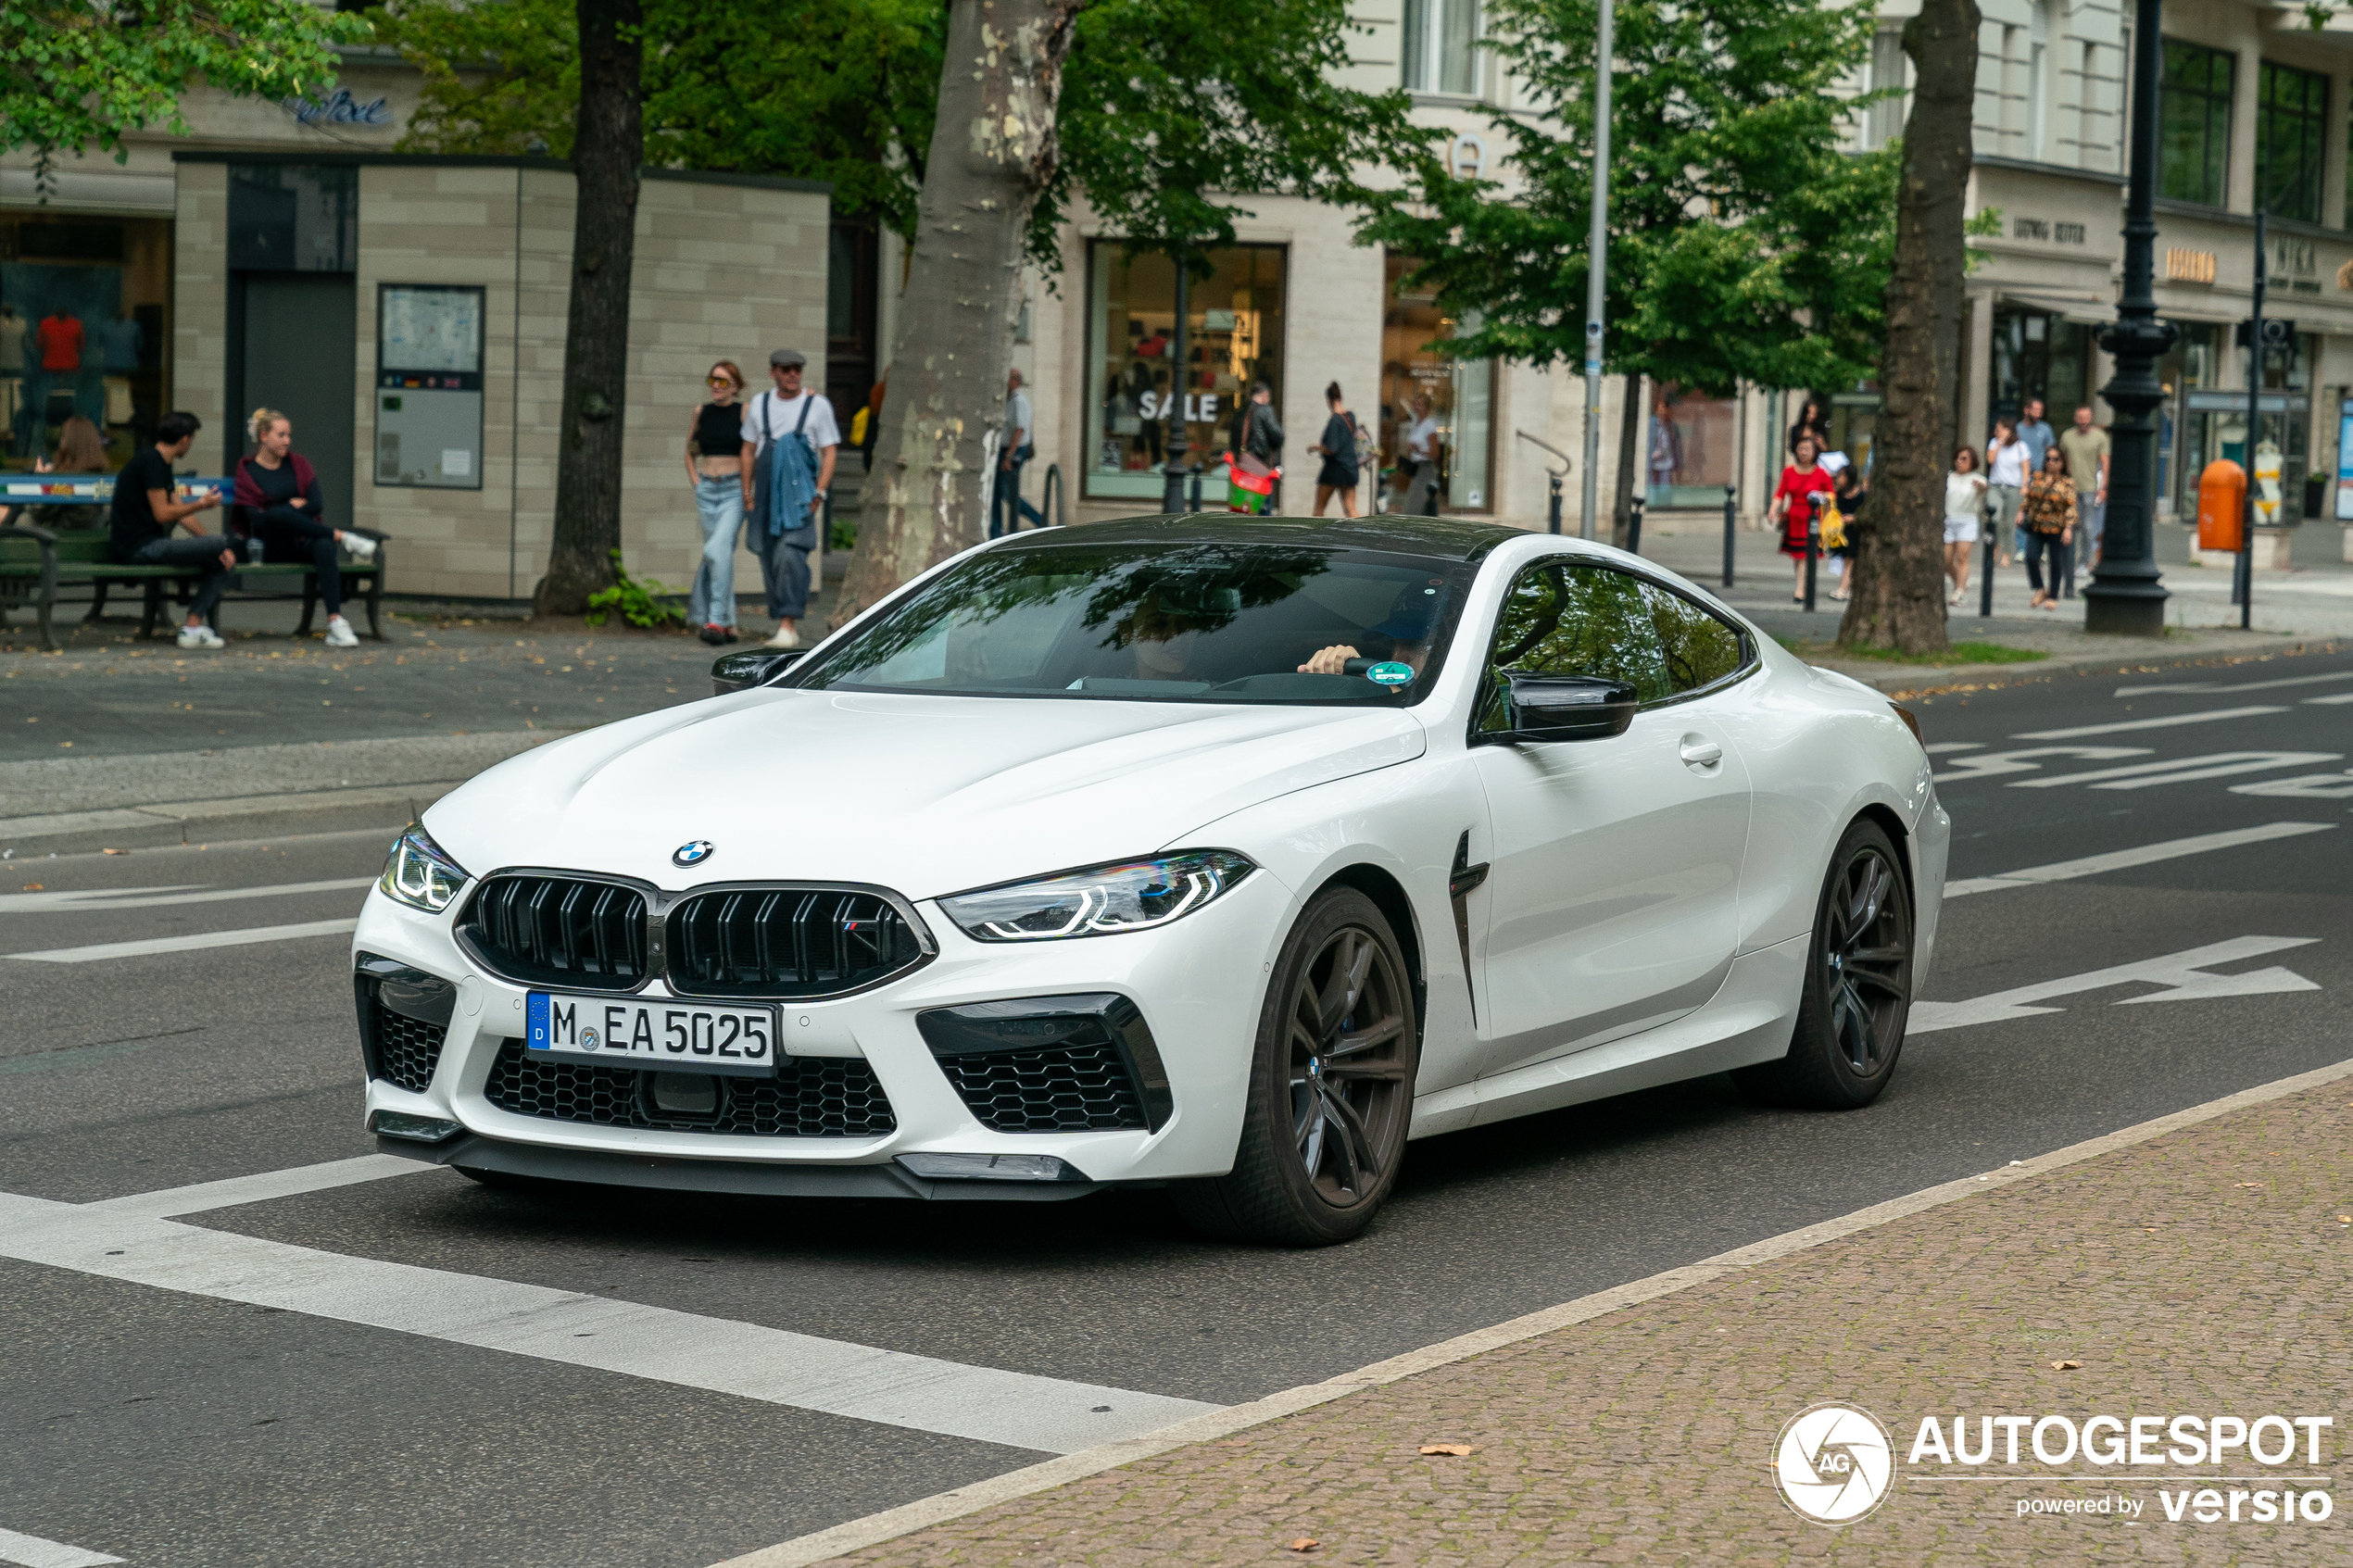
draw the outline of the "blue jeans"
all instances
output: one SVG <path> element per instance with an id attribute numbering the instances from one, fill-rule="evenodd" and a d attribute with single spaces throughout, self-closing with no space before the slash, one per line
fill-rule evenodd
<path id="1" fill-rule="evenodd" d="M 227 584 L 230 568 L 222 565 L 220 557 L 233 546 L 226 536 L 182 536 L 158 537 L 139 547 L 124 564 L 203 568 L 207 572 L 187 607 L 189 616 L 198 621 L 208 621 Z"/>
<path id="2" fill-rule="evenodd" d="M 711 624 L 733 628 L 736 623 L 736 606 L 734 586 L 735 558 L 744 516 L 741 478 L 735 475 L 698 478 L 694 489 L 704 542 L 698 565 L 689 591 L 688 620 L 695 628 Z"/>
<path id="3" fill-rule="evenodd" d="M 1020 495 L 1021 473 L 1034 455 L 1034 446 L 1025 445 L 1012 454 L 1011 468 L 1000 468 L 992 497 L 992 510 L 988 536 L 994 538 L 1007 532 L 1017 531 L 1021 520 L 1026 519 L 1037 527 L 1046 526 L 1042 512 Z"/>
<path id="4" fill-rule="evenodd" d="M 759 538 L 769 613 L 774 619 L 798 621 L 805 616 L 811 583 L 810 554 L 819 544 L 817 525 Z"/>

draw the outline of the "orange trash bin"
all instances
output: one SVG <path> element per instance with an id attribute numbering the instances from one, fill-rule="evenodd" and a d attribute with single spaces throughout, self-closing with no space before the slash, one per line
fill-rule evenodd
<path id="1" fill-rule="evenodd" d="M 2217 459 L 2202 470 L 2198 486 L 2197 546 L 2200 551 L 2236 553 L 2243 549 L 2246 509 L 2246 475 L 2239 464 L 2228 459 Z"/>

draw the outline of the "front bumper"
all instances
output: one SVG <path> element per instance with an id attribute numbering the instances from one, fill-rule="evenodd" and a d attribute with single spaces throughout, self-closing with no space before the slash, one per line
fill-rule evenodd
<path id="1" fill-rule="evenodd" d="M 461 1131 L 437 1143 L 380 1136 L 384 1152 L 490 1172 L 684 1190 L 848 1196 L 1047 1199 L 1078 1196 L 1104 1185 L 1221 1174 L 1230 1169 L 1237 1146 L 1265 979 L 1292 912 L 1293 895 L 1263 868 L 1210 907 L 1161 931 L 1025 945 L 975 944 L 929 904 L 920 908 L 940 947 L 925 966 L 872 991 L 829 1001 L 783 1003 L 781 1031 L 786 1058 L 862 1058 L 888 1098 L 897 1125 L 882 1136 L 754 1136 L 600 1125 L 511 1112 L 491 1102 L 484 1090 L 501 1047 L 523 1035 L 527 987 L 486 973 L 454 941 L 452 912 L 429 916 L 371 892 L 354 937 L 354 952 L 390 960 L 454 986 L 438 1057 L 421 1090 L 407 1089 L 371 1073 L 366 1109 L 455 1123 Z M 1113 993 L 1133 1002 L 1149 1025 L 1167 1083 L 1155 1127 L 1123 1131 L 1000 1132 L 983 1125 L 958 1093 L 916 1022 L 925 1010 L 1085 993 Z M 1068 1168 L 1063 1181 L 923 1180 L 897 1162 L 902 1154 L 1052 1155 Z M 640 996 L 668 995 L 656 980 Z"/>

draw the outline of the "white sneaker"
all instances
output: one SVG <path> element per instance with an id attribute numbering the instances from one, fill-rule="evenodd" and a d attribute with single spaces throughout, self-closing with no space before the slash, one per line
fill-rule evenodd
<path id="1" fill-rule="evenodd" d="M 762 646 L 778 649 L 798 649 L 800 646 L 800 641 L 795 629 L 780 627 Z"/>
<path id="2" fill-rule="evenodd" d="M 182 625 L 178 634 L 177 646 L 182 649 L 220 648 L 226 646 L 225 641 L 207 625 L 199 624 L 195 626 Z"/>
<path id="3" fill-rule="evenodd" d="M 346 532 L 341 541 L 342 547 L 357 560 L 364 563 L 371 560 L 376 553 L 376 542 L 358 533 Z"/>
<path id="4" fill-rule="evenodd" d="M 359 646 L 359 639 L 346 619 L 339 614 L 329 618 L 326 625 L 325 639 L 326 646 L 337 648 L 350 648 Z"/>

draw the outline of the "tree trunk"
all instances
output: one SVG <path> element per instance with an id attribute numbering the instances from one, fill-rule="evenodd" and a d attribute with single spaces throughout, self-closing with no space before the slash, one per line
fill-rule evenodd
<path id="1" fill-rule="evenodd" d="M 1612 520 L 1611 544 L 1624 548 L 1629 537 L 1632 504 L 1637 476 L 1644 455 L 1640 451 L 1643 377 L 1634 372 L 1623 377 L 1624 385 Z"/>
<path id="2" fill-rule="evenodd" d="M 925 172 L 917 233 L 882 415 L 880 497 L 866 503 L 835 626 L 885 596 L 898 585 L 983 538 L 988 520 L 981 515 L 983 433 L 1002 419 L 1026 232 L 1035 201 L 1057 166 L 1056 106 L 1078 0 L 952 0 L 936 128 Z"/>
<path id="3" fill-rule="evenodd" d="M 614 583 L 611 555 L 621 544 L 623 424 L 635 218 L 643 143 L 641 87 L 641 0 L 576 0 L 581 77 L 573 164 L 575 179 L 575 222 L 564 368 L 553 535 L 547 569 L 534 596 L 536 614 L 577 614 L 585 611 L 590 595 Z"/>
<path id="4" fill-rule="evenodd" d="M 1963 199 L 1972 161 L 1971 139 L 1980 11 L 1975 0 L 1927 0 L 1905 26 L 1902 44 L 1914 67 L 1915 87 L 1905 131 L 1894 259 L 1885 295 L 1886 338 L 1880 369 L 1885 401 L 1875 433 L 1873 484 L 1860 530 L 1853 530 L 1852 598 L 1839 630 L 1842 644 L 1893 646 L 1913 657 L 1938 654 L 1947 647 L 1943 566 L 1943 483 L 1955 449 L 1957 387 L 1964 307 L 1965 247 Z"/>

